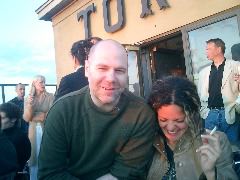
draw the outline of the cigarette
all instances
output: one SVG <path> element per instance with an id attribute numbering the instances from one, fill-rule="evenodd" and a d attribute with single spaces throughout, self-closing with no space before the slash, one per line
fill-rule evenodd
<path id="1" fill-rule="evenodd" d="M 217 129 L 217 127 L 215 126 L 210 133 L 210 135 L 213 135 L 214 133 Z"/>

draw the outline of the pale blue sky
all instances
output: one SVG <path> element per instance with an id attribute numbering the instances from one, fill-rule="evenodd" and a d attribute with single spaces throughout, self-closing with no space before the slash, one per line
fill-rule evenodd
<path id="1" fill-rule="evenodd" d="M 54 57 L 54 46 L 52 25 L 51 22 L 47 22 L 39 19 L 35 11 L 38 7 L 47 0 L 10 0 L 12 1 L 1 0 L 0 3 L 1 10 L 0 13 L 0 24 L 1 22 L 0 34 L 0 83 L 29 83 L 34 75 L 40 74 L 45 75 L 47 83 L 56 83 L 56 73 Z"/>

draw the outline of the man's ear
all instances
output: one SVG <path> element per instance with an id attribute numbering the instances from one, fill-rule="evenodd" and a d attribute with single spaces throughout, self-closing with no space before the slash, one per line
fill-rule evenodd
<path id="1" fill-rule="evenodd" d="M 89 61 L 87 60 L 85 60 L 85 76 L 88 77 L 89 69 Z"/>
<path id="2" fill-rule="evenodd" d="M 222 51 L 221 47 L 216 48 L 218 49 L 218 53 L 222 53 Z"/>

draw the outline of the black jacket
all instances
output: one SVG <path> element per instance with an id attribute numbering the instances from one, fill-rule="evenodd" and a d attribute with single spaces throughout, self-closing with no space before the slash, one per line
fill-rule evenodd
<path id="1" fill-rule="evenodd" d="M 5 134 L 15 147 L 17 153 L 18 167 L 18 171 L 22 171 L 26 163 L 29 159 L 31 154 L 31 146 L 30 141 L 26 134 L 20 129 L 16 127 L 11 127 L 13 128 L 10 128 L 3 130 L 4 135 Z"/>
<path id="2" fill-rule="evenodd" d="M 81 67 L 75 72 L 67 75 L 62 78 L 59 85 L 57 92 L 55 95 L 55 97 L 54 101 L 56 101 L 56 100 L 64 95 L 69 93 L 80 89 L 88 85 L 88 81 L 85 75 L 84 67 Z"/>
<path id="3" fill-rule="evenodd" d="M 20 126 L 21 130 L 25 133 L 28 134 L 28 131 L 29 123 L 27 122 L 22 118 L 24 109 L 24 100 L 22 100 L 17 97 L 16 97 L 11 100 L 7 102 L 9 102 L 14 104 L 18 106 L 20 110 L 21 115 Z"/>
<path id="4" fill-rule="evenodd" d="M 12 172 L 16 172 L 17 170 L 17 156 L 16 151 L 14 146 L 10 141 L 4 134 L 0 132 L 0 180 L 1 178 L 1 177 Z"/>

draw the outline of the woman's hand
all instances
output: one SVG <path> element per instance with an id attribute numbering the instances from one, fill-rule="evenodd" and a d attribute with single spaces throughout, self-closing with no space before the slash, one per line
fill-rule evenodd
<path id="1" fill-rule="evenodd" d="M 221 151 L 218 133 L 213 133 L 215 134 L 210 135 L 210 130 L 206 130 L 207 134 L 201 135 L 203 143 L 203 145 L 198 148 L 197 151 L 198 152 L 200 153 L 200 159 L 202 168 L 208 180 L 209 179 L 215 179 L 215 167 L 217 159 L 220 157 Z"/>
<path id="2" fill-rule="evenodd" d="M 27 122 L 31 122 L 33 117 L 33 103 L 34 99 L 33 96 L 29 95 L 26 100 L 26 103 L 24 103 L 24 108 L 23 119 Z"/>
<path id="3" fill-rule="evenodd" d="M 35 96 L 29 95 L 27 100 L 27 104 L 31 106 L 33 105 L 34 97 Z"/>

